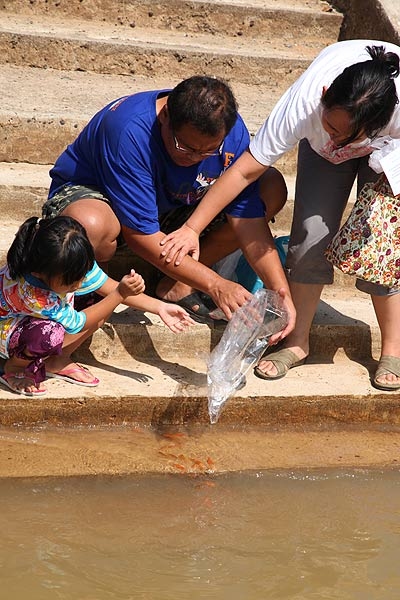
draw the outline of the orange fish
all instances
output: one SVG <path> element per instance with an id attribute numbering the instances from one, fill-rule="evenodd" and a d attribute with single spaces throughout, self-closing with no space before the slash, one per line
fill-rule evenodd
<path id="1" fill-rule="evenodd" d="M 162 434 L 163 437 L 169 439 L 175 440 L 186 436 L 184 435 L 186 434 L 177 432 L 175 433 L 166 433 Z"/>
<path id="2" fill-rule="evenodd" d="M 173 463 L 172 466 L 177 469 L 183 472 L 186 472 L 186 467 L 182 465 L 177 463 Z"/>
<path id="3" fill-rule="evenodd" d="M 203 470 L 205 469 L 205 465 L 200 460 L 192 458 L 190 458 L 191 463 L 192 461 L 192 466 L 198 467 L 198 468 Z"/>
<path id="4" fill-rule="evenodd" d="M 176 459 L 179 457 L 176 454 L 170 453 L 165 452 L 161 450 L 159 450 L 158 453 L 167 458 L 171 458 Z"/>

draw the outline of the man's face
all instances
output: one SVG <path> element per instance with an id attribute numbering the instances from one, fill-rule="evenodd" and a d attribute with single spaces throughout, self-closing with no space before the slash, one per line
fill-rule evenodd
<path id="1" fill-rule="evenodd" d="M 184 125 L 178 130 L 174 131 L 171 126 L 169 119 L 166 119 L 161 130 L 163 140 L 169 154 L 174 162 L 179 166 L 188 167 L 200 162 L 210 156 L 221 154 L 224 140 L 224 135 L 210 136 L 200 132 L 190 124 Z"/>

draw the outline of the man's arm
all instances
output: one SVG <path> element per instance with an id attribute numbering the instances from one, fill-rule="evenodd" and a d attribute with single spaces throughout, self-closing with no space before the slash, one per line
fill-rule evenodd
<path id="1" fill-rule="evenodd" d="M 185 256 L 181 263 L 177 266 L 172 263 L 166 263 L 161 254 L 160 240 L 165 236 L 162 232 L 151 234 L 142 234 L 123 226 L 122 231 L 126 242 L 133 252 L 137 254 L 173 279 L 178 280 L 194 288 L 210 295 L 218 307 L 222 309 L 229 320 L 233 312 L 251 298 L 251 293 L 238 284 L 223 278 L 209 268 L 189 256 Z"/>
<path id="2" fill-rule="evenodd" d="M 215 216 L 220 212 L 232 201 L 249 185 L 260 177 L 269 167 L 260 164 L 247 149 L 214 183 L 204 196 L 186 222 L 181 228 L 161 238 L 160 243 L 164 260 L 177 263 L 187 254 L 198 256 L 199 252 L 199 235 Z"/>
<path id="3" fill-rule="evenodd" d="M 274 343 L 287 336 L 289 332 L 293 330 L 295 324 L 296 312 L 291 296 L 288 282 L 276 249 L 272 234 L 265 218 L 254 218 L 250 219 L 226 216 L 239 242 L 240 247 L 248 262 L 263 282 L 266 288 L 280 293 L 283 298 L 285 307 L 288 312 L 289 320 L 287 327 L 277 336 L 273 336 L 271 340 Z"/>

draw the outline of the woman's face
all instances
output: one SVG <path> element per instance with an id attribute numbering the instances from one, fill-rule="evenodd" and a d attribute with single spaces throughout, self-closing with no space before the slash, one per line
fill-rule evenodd
<path id="1" fill-rule="evenodd" d="M 321 121 L 323 129 L 327 132 L 331 140 L 336 146 L 340 147 L 352 134 L 351 124 L 349 115 L 346 110 L 336 107 L 330 109 L 324 108 L 322 114 Z M 367 138 L 366 134 L 362 133 L 351 142 L 353 143 L 359 143 Z"/>

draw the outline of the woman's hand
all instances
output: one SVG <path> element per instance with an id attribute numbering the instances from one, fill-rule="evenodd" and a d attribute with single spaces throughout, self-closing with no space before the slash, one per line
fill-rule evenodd
<path id="1" fill-rule="evenodd" d="M 195 322 L 183 308 L 176 304 L 162 302 L 158 313 L 163 322 L 167 325 L 172 332 L 177 333 L 181 332 L 189 326 L 195 324 Z"/>
<path id="2" fill-rule="evenodd" d="M 165 260 L 166 263 L 174 262 L 174 266 L 178 266 L 186 255 L 191 256 L 194 260 L 198 260 L 200 252 L 199 241 L 199 235 L 185 223 L 182 227 L 167 235 L 160 241 L 160 245 L 163 247 L 161 255 Z"/>
<path id="3" fill-rule="evenodd" d="M 296 320 L 296 310 L 290 295 L 283 287 L 278 292 L 282 299 L 284 308 L 287 312 L 288 316 L 288 322 L 285 328 L 279 332 L 271 336 L 269 343 L 270 345 L 274 345 L 285 338 L 290 332 L 294 329 Z"/>

